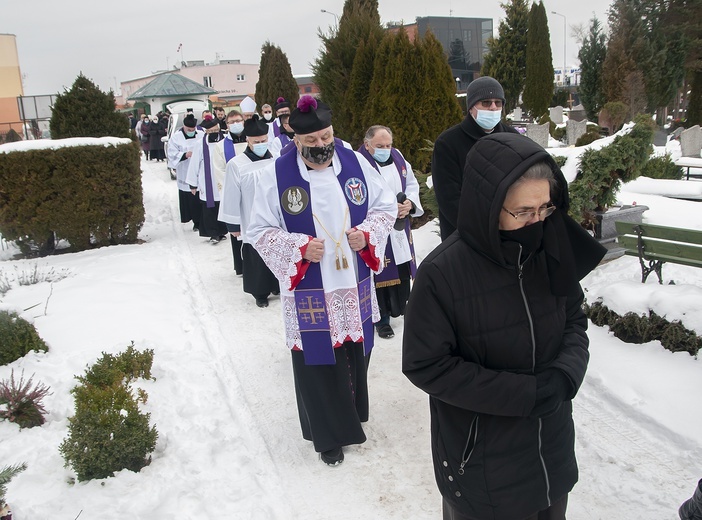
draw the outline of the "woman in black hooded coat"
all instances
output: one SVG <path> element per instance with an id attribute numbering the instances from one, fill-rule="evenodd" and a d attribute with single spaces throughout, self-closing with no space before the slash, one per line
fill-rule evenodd
<path id="1" fill-rule="evenodd" d="M 567 183 L 549 153 L 526 137 L 502 132 L 479 140 L 468 155 L 458 217 L 458 229 L 426 258 L 419 269 L 405 314 L 402 369 L 411 382 L 430 395 L 432 449 L 436 480 L 443 497 L 444 520 L 507 520 L 564 518 L 568 494 L 578 480 L 571 402 L 584 378 L 588 360 L 587 319 L 581 307 L 584 296 L 578 281 L 599 263 L 605 250 L 568 216 Z M 515 204 L 512 196 L 535 170 L 552 178 L 546 184 L 537 182 L 542 194 L 534 206 Z"/>

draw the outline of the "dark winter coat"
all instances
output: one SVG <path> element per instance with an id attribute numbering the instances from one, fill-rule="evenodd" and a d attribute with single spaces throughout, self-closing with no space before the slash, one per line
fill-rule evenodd
<path id="1" fill-rule="evenodd" d="M 570 491 L 578 479 L 571 400 L 583 381 L 589 357 L 586 318 L 580 306 L 584 298 L 578 280 L 602 258 L 601 247 L 589 235 L 567 232 L 565 209 L 568 203 L 566 181 L 549 154 L 526 137 L 511 133 L 499 133 L 482 139 L 473 149 L 466 170 L 466 184 L 474 188 L 462 192 L 457 230 L 421 263 L 405 314 L 402 370 L 409 379 L 430 396 L 432 450 L 436 481 L 444 498 L 456 509 L 472 519 L 509 520 L 521 519 L 546 508 Z M 544 246 L 520 265 L 520 244 L 501 240 L 498 221 L 507 190 L 528 167 L 543 160 L 550 164 L 564 193 L 551 197 L 558 210 L 544 222 Z M 542 419 L 529 416 L 535 404 L 536 374 L 548 368 L 559 368 L 570 381 L 571 393 L 555 414 Z M 571 240 L 582 240 L 583 262 L 573 258 Z"/>
<path id="2" fill-rule="evenodd" d="M 483 137 L 496 133 L 507 132 L 518 133 L 514 129 L 500 122 L 489 135 L 476 123 L 470 113 L 463 121 L 440 134 L 435 143 L 431 164 L 432 180 L 439 209 L 441 239 L 444 240 L 456 229 L 456 225 L 466 159 L 467 154 L 476 142 Z"/>
<path id="3" fill-rule="evenodd" d="M 149 126 L 150 144 L 150 151 L 160 150 L 164 149 L 164 144 L 161 140 L 162 137 L 166 135 L 167 124 L 164 125 L 164 121 L 153 122 L 153 120 Z"/>
<path id="4" fill-rule="evenodd" d="M 149 129 L 151 122 L 149 121 L 145 121 L 141 123 L 140 130 L 141 135 L 140 139 L 141 147 L 143 151 L 150 151 L 150 138 Z"/>

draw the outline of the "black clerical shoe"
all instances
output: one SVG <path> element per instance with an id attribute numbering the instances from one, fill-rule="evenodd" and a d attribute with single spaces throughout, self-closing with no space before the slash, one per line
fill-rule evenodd
<path id="1" fill-rule="evenodd" d="M 220 242 L 220 238 L 218 237 L 212 237 L 209 239 L 209 243 L 212 243 L 210 244 L 215 245 L 219 243 Z"/>
<path id="2" fill-rule="evenodd" d="M 330 466 L 336 466 L 341 464 L 344 460 L 344 456 L 343 449 L 340 447 L 329 450 L 320 453 L 321 460 L 326 464 Z"/>
<path id="3" fill-rule="evenodd" d="M 385 339 L 389 339 L 394 337 L 394 331 L 390 325 L 388 324 L 387 324 L 377 327 L 377 329 L 379 337 Z"/>
<path id="4" fill-rule="evenodd" d="M 260 308 L 264 308 L 269 306 L 269 303 L 267 298 L 257 298 L 256 301 L 256 305 Z"/>
<path id="5" fill-rule="evenodd" d="M 199 230 L 199 229 L 197 225 L 193 225 L 192 231 L 194 232 L 198 232 Z"/>

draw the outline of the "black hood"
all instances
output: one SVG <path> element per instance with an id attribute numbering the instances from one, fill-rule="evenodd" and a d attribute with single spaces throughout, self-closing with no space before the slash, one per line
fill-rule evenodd
<path id="1" fill-rule="evenodd" d="M 606 250 L 567 214 L 569 204 L 567 183 L 560 169 L 548 152 L 527 137 L 514 133 L 496 133 L 482 138 L 472 148 L 467 157 L 458 215 L 457 228 L 461 238 L 474 248 L 501 265 L 508 265 L 503 254 L 504 250 L 498 226 L 500 213 L 509 187 L 534 164 L 544 162 L 551 167 L 557 182 L 557 189 L 551 194 L 553 203 L 558 209 L 544 221 L 544 248 L 554 261 L 567 271 L 566 277 L 571 280 L 579 280 L 598 265 Z"/>

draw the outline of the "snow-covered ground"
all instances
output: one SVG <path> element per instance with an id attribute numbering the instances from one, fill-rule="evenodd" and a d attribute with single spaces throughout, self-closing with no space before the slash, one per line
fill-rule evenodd
<path id="1" fill-rule="evenodd" d="M 58 282 L 14 287 L 2 298 L 2 307 L 23 310 L 50 346 L 48 354 L 31 354 L 0 369 L 0 379 L 9 379 L 12 368 L 52 387 L 45 403 L 49 412 L 45 426 L 20 431 L 16 425 L 0 421 L 0 465 L 27 462 L 29 468 L 10 483 L 7 496 L 16 520 L 71 519 L 199 519 L 292 520 L 441 518 L 440 497 L 434 482 L 430 453 L 428 398 L 405 379 L 400 370 L 402 319 L 392 320 L 397 334 L 392 340 L 377 340 L 369 372 L 371 416 L 366 426 L 367 443 L 346 449 L 346 461 L 336 469 L 324 466 L 299 430 L 289 353 L 284 345 L 279 300 L 273 297 L 269 308 L 261 309 L 242 290 L 242 280 L 234 275 L 229 242 L 213 246 L 178 221 L 176 186 L 161 163 L 142 162 L 146 220 L 139 245 L 124 245 L 34 260 L 8 260 L 12 251 L 4 250 L 0 270 L 10 280 L 35 268 L 69 275 Z M 702 362 L 687 354 L 666 352 L 658 342 L 641 345 L 624 344 L 603 328 L 590 325 L 591 359 L 586 379 L 574 403 L 580 480 L 569 498 L 569 519 L 666 520 L 676 518 L 677 506 L 690 495 L 702 473 Z M 73 379 L 105 352 L 118 353 L 133 341 L 137 349 L 154 348 L 154 381 L 139 383 L 150 395 L 145 408 L 160 433 L 152 464 L 136 474 L 126 470 L 107 480 L 72 483 L 73 472 L 64 466 L 57 447 L 67 434 L 67 418 L 74 412 L 70 390 L 77 382 Z M 589 300 L 602 296 L 613 309 L 644 311 L 649 307 L 702 333 L 702 269 L 665 264 L 662 275 L 677 284 L 659 286 L 654 275 L 642 286 L 637 259 L 624 257 L 600 267 L 584 280 Z M 643 216 L 648 222 L 702 229 L 701 204 L 630 192 L 623 189 L 620 198 L 625 205 L 635 200 L 652 208 Z M 418 257 L 423 258 L 439 242 L 438 225 L 434 221 L 415 233 Z"/>

